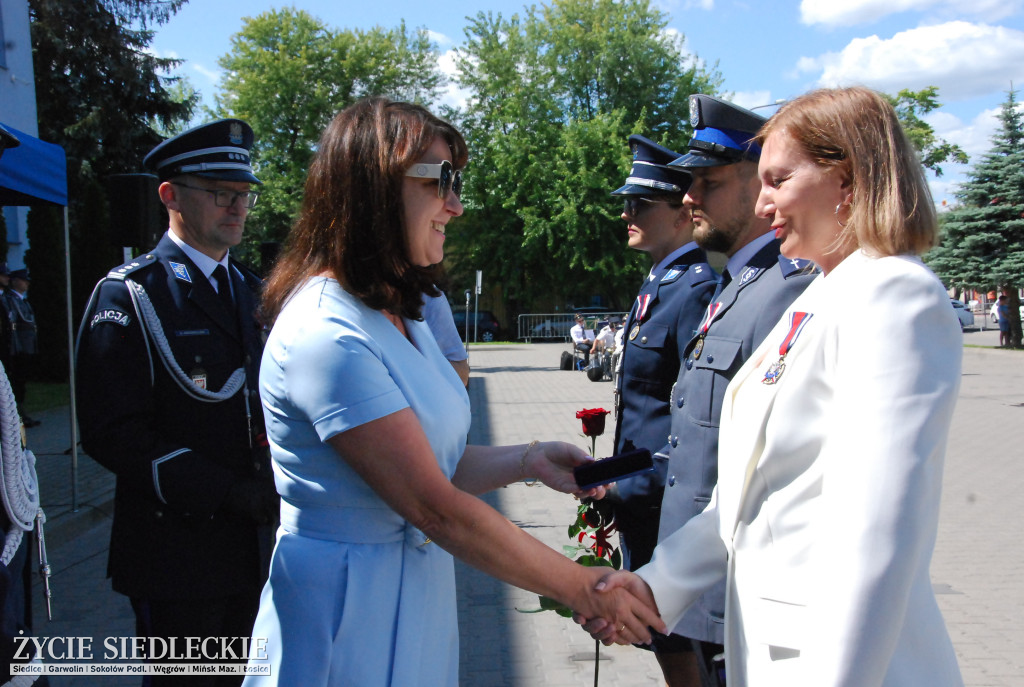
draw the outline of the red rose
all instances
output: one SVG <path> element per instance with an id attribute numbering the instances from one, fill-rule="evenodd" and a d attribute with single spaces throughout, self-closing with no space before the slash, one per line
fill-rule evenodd
<path id="1" fill-rule="evenodd" d="M 600 409 L 584 409 L 576 413 L 576 418 L 582 420 L 583 434 L 588 437 L 594 438 L 602 435 L 605 428 L 605 417 L 611 411 Z"/>

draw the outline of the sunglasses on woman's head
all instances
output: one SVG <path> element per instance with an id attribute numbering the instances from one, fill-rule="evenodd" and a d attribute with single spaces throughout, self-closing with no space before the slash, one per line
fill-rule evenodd
<path id="1" fill-rule="evenodd" d="M 462 183 L 462 176 L 461 171 L 456 171 L 450 161 L 446 160 L 438 164 L 416 163 L 406 173 L 407 177 L 438 179 L 438 198 L 445 198 L 450 190 L 458 197 L 461 197 Z"/>
<path id="2" fill-rule="evenodd" d="M 637 217 L 641 211 L 645 206 L 641 205 L 641 201 L 650 204 L 668 202 L 667 200 L 653 199 L 641 196 L 627 196 L 624 201 L 624 213 L 629 217 Z"/>

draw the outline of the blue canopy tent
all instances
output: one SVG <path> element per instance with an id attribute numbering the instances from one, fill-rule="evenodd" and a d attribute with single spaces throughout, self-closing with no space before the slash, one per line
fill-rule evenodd
<path id="1" fill-rule="evenodd" d="M 64 236 L 70 395 L 70 419 L 72 490 L 72 509 L 77 511 L 77 435 L 75 397 L 74 343 L 74 331 L 72 316 L 69 228 L 67 204 L 67 177 L 65 151 L 59 146 L 48 143 L 0 122 L 0 206 L 62 206 L 64 210 Z"/>

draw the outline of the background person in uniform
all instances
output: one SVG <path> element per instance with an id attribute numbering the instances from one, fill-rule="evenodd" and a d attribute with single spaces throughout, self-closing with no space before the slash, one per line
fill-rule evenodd
<path id="1" fill-rule="evenodd" d="M 34 311 L 28 300 L 28 292 L 31 279 L 27 268 L 12 270 L 9 275 L 9 287 L 3 291 L 2 297 L 10 325 L 10 341 L 8 375 L 23 424 L 27 427 L 37 426 L 41 422 L 28 416 L 25 412 L 24 406 L 27 392 L 27 383 L 32 373 L 38 352 L 38 329 Z"/>
<path id="2" fill-rule="evenodd" d="M 645 447 L 654 455 L 664 445 L 670 429 L 669 397 L 684 352 L 717 284 L 717 276 L 707 263 L 707 255 L 693 240 L 693 221 L 682 199 L 691 182 L 690 173 L 680 168 L 667 166 L 680 155 L 638 134 L 628 137 L 634 161 L 624 185 L 612 193 L 624 199 L 623 218 L 629 247 L 649 254 L 652 262 L 624 326 L 621 372 L 617 378 L 618 390 L 614 453 Z M 620 538 L 624 567 L 631 571 L 647 562 L 656 544 L 665 472 L 665 457 L 655 456 L 656 471 L 618 483 L 612 488 L 606 501 L 612 505 Z M 679 641 L 678 651 L 690 651 L 689 641 Z"/>
<path id="3" fill-rule="evenodd" d="M 587 328 L 585 320 L 582 314 L 577 314 L 574 319 L 575 323 L 570 330 L 570 336 L 576 350 L 583 354 L 584 358 L 584 367 L 589 366 L 590 353 L 595 337 L 593 329 Z"/>
<path id="4" fill-rule="evenodd" d="M 11 335 L 12 331 L 10 315 L 6 305 L 6 293 L 9 288 L 10 280 L 9 276 L 10 272 L 7 262 L 0 262 L 0 361 L 6 371 L 10 366 L 11 344 Z"/>
<path id="5" fill-rule="evenodd" d="M 96 287 L 81 324 L 77 345 L 78 411 L 83 449 L 117 476 L 108 572 L 115 590 L 131 598 L 139 637 L 249 637 L 266 575 L 278 509 L 258 394 L 258 368 L 262 352 L 262 327 L 256 315 L 261 284 L 255 276 L 229 256 L 229 249 L 241 241 L 247 213 L 258 198 L 251 185 L 260 183 L 249 164 L 254 132 L 244 121 L 228 119 L 194 128 L 155 147 L 143 164 L 160 177 L 159 196 L 170 216 L 170 228 L 153 250 L 112 271 Z M 203 678 L 164 677 L 170 685 L 238 684 L 241 677 Z M 234 650 L 244 659 L 247 650 L 236 640 Z"/>
<path id="6" fill-rule="evenodd" d="M 921 164 L 887 98 L 866 88 L 815 90 L 784 105 L 762 130 L 758 214 L 772 223 L 786 256 L 814 260 L 823 272 L 792 305 L 729 384 L 722 412 L 719 482 L 711 506 L 659 544 L 651 563 L 639 571 L 671 624 L 716 577 L 727 580 L 726 659 L 731 685 L 957 687 L 964 685 L 928 573 L 937 531 L 946 445 L 961 378 L 962 332 L 944 287 L 918 257 L 937 241 L 936 211 Z"/>
<path id="7" fill-rule="evenodd" d="M 671 425 L 663 452 L 669 456 L 658 531 L 658 541 L 665 539 L 705 508 L 717 481 L 719 425 L 723 396 L 730 379 L 778 321 L 782 313 L 813 279 L 808 262 L 783 258 L 769 220 L 755 216 L 755 205 L 760 187 L 756 170 L 761 148 L 752 140 L 766 119 L 733 104 L 704 94 L 690 97 L 691 123 L 695 130 L 688 154 L 670 163 L 691 173 L 693 181 L 683 201 L 694 217 L 694 240 L 704 249 L 724 253 L 728 258 L 719 292 L 713 296 L 693 338 L 686 344 L 682 364 L 670 397 Z M 656 638 L 654 646 L 670 687 L 722 684 L 713 658 L 722 654 L 724 639 L 724 582 L 707 591 L 673 627 L 668 641 Z M 695 653 L 678 652 L 682 637 L 693 641 Z"/>
<path id="8" fill-rule="evenodd" d="M 595 354 L 607 350 L 613 349 L 615 345 L 615 338 L 619 323 L 618 318 L 610 317 L 606 325 L 597 332 L 593 345 L 590 350 L 591 354 Z"/>
<path id="9" fill-rule="evenodd" d="M 571 605 L 591 608 L 600 571 L 579 565 L 519 529 L 475 495 L 521 479 L 538 479 L 559 491 L 600 496 L 604 488 L 580 493 L 571 468 L 590 460 L 582 450 L 563 441 L 492 447 L 465 445 L 470 423 L 469 395 L 421 318 L 422 293 L 436 293 L 431 266 L 442 261 L 448 222 L 461 214 L 461 170 L 469 154 L 461 134 L 420 106 L 377 97 L 362 100 L 340 112 L 325 129 L 310 167 L 301 212 L 267 286 L 263 305 L 274 321 L 261 370 L 262 397 L 282 502 L 277 545 L 253 635 L 268 638 L 269 662 L 253 657 L 250 665 L 270 667 L 270 676 L 247 676 L 246 686 L 352 685 L 362 687 L 452 687 L 458 683 L 459 658 L 453 555 L 491 575 Z M 640 639 L 661 622 L 629 594 L 603 600 L 605 608 Z"/>
<path id="10" fill-rule="evenodd" d="M 442 353 L 456 371 L 465 386 L 468 384 L 470 372 L 466 348 L 457 330 L 451 307 L 443 291 L 440 295 L 434 296 L 424 293 L 423 298 L 423 306 L 422 315 L 439 346 Z"/>

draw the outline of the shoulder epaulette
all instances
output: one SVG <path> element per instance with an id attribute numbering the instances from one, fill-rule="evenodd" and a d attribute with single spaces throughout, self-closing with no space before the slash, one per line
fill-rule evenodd
<path id="1" fill-rule="evenodd" d="M 691 284 L 695 285 L 716 280 L 716 275 L 708 263 L 696 263 L 691 265 L 688 271 Z"/>
<path id="2" fill-rule="evenodd" d="M 135 272 L 158 263 L 156 256 L 151 253 L 147 253 L 138 257 L 133 260 L 118 267 L 108 272 L 107 278 L 114 279 L 122 281 L 130 275 Z"/>
<path id="3" fill-rule="evenodd" d="M 819 269 L 813 261 L 796 258 L 789 258 L 779 255 L 779 263 L 784 278 L 788 278 L 795 275 L 810 275 L 819 273 Z"/>

